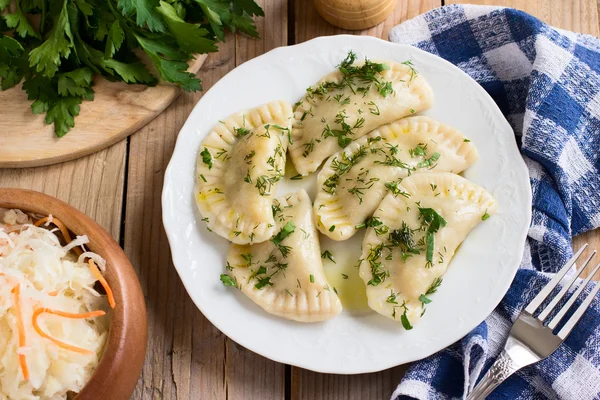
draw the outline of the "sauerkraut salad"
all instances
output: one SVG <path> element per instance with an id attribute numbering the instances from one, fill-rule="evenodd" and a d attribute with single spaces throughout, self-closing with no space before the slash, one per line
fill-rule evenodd
<path id="1" fill-rule="evenodd" d="M 107 312 L 115 306 L 114 297 L 102 274 L 107 264 L 99 255 L 86 250 L 87 236 L 78 236 L 73 240 L 69 232 L 59 220 L 50 216 L 39 219 L 17 210 L 0 209 L 0 399 L 65 399 L 68 395 L 79 392 L 88 381 L 97 366 L 107 338 L 109 323 Z"/>

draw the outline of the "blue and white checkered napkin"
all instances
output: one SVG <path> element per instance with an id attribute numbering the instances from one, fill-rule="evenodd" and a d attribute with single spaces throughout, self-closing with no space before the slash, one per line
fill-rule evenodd
<path id="1" fill-rule="evenodd" d="M 533 195 L 533 216 L 523 262 L 512 286 L 504 299 L 490 317 L 459 342 L 427 359 L 414 363 L 394 393 L 392 399 L 408 396 L 420 399 L 446 399 L 463 397 L 490 367 L 503 346 L 512 322 L 548 279 L 542 272 L 555 272 L 572 254 L 570 237 L 600 226 L 600 39 L 553 28 L 516 9 L 466 5 L 440 8 L 403 23 L 390 32 L 390 41 L 413 45 L 450 61 L 475 79 L 494 99 L 512 126 L 530 172 Z M 600 301 L 597 297 L 567 340 L 551 357 L 512 376 L 488 398 L 494 399 L 600 399 Z"/>

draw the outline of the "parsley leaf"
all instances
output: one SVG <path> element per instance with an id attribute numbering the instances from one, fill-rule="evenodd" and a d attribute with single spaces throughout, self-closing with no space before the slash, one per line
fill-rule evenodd
<path id="1" fill-rule="evenodd" d="M 203 151 L 199 154 L 202 156 L 203 163 L 207 165 L 210 171 L 211 168 L 212 169 L 213 164 L 212 160 L 212 156 L 209 150 L 205 147 Z"/>
<path id="2" fill-rule="evenodd" d="M 105 48 L 105 58 L 108 59 L 112 57 L 120 48 L 125 38 L 125 34 L 118 20 L 115 20 L 112 24 L 110 28 L 107 33 L 107 40 Z"/>
<path id="3" fill-rule="evenodd" d="M 165 27 L 161 19 L 156 10 L 159 1 L 153 0 L 118 0 L 118 6 L 122 11 L 123 16 L 130 17 L 135 13 L 136 17 L 136 22 L 138 26 L 143 27 L 147 26 L 150 31 L 157 32 L 165 32 Z"/>
<path id="4" fill-rule="evenodd" d="M 21 10 L 20 5 L 20 1 L 15 2 L 16 9 L 16 13 L 8 14 L 4 15 L 7 27 L 15 29 L 16 33 L 20 36 L 24 38 L 28 36 L 32 36 L 37 38 L 41 37 L 34 29 L 29 22 L 26 17 Z"/>
<path id="5" fill-rule="evenodd" d="M 74 44 L 70 26 L 67 8 L 67 0 L 64 0 L 60 13 L 57 17 L 48 38 L 38 47 L 33 49 L 29 54 L 29 62 L 31 67 L 35 67 L 35 70 L 50 78 L 56 74 L 61 63 L 61 58 L 68 58 L 71 53 L 71 49 Z"/>
<path id="6" fill-rule="evenodd" d="M 61 74 L 58 77 L 58 93 L 62 96 L 81 96 L 85 95 L 92 82 L 92 71 L 88 68 L 82 68 Z"/>
<path id="7" fill-rule="evenodd" d="M 160 5 L 157 9 L 164 17 L 169 30 L 175 38 L 181 49 L 191 54 L 198 53 L 203 53 L 214 52 L 218 50 L 214 42 L 206 37 L 209 32 L 205 29 L 199 27 L 199 24 L 193 24 L 187 23 L 177 15 L 175 8 L 168 3 L 160 0 Z"/>
<path id="8" fill-rule="evenodd" d="M 224 286 L 231 287 L 237 287 L 237 284 L 235 278 L 233 279 L 227 274 L 221 274 L 220 276 L 220 280 L 223 284 Z"/>
<path id="9" fill-rule="evenodd" d="M 80 110 L 79 106 L 83 100 L 79 97 L 62 97 L 55 103 L 49 107 L 45 119 L 46 123 L 50 124 L 55 123 L 55 132 L 58 137 L 64 136 L 68 131 L 68 130 L 74 126 L 74 117 L 79 115 Z"/>

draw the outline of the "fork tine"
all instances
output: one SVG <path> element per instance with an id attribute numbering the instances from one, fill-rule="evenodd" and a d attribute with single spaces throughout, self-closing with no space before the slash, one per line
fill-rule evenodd
<path id="1" fill-rule="evenodd" d="M 597 250 L 594 250 L 588 257 L 585 261 L 579 268 L 571 279 L 564 285 L 560 291 L 552 300 L 542 312 L 537 317 L 540 321 L 544 321 L 556 306 L 573 284 L 583 271 L 586 266 L 595 255 Z"/>
<path id="2" fill-rule="evenodd" d="M 600 270 L 600 263 L 595 266 L 595 267 L 584 281 L 571 296 L 567 302 L 559 311 L 548 325 L 550 329 L 554 330 L 560 321 L 566 313 L 572 306 L 583 290 L 590 281 L 593 276 Z"/>
<path id="3" fill-rule="evenodd" d="M 586 242 L 555 276 L 538 294 L 529 304 L 525 309 L 525 311 L 533 315 L 535 311 L 547 297 L 560 281 L 582 253 L 588 246 Z"/>
<path id="4" fill-rule="evenodd" d="M 595 296 L 600 290 L 600 283 L 596 283 L 595 286 L 586 298 L 567 322 L 563 328 L 559 331 L 560 332 L 556 335 L 564 341 L 575 325 L 581 318 L 584 313 L 589 307 Z"/>

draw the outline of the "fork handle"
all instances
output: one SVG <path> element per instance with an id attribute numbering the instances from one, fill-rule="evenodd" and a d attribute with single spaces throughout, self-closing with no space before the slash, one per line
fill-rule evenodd
<path id="1" fill-rule="evenodd" d="M 482 379 L 476 386 L 472 392 L 468 395 L 467 400 L 483 400 L 498 386 L 503 382 L 519 368 L 505 350 L 503 350 L 495 362 Z"/>

